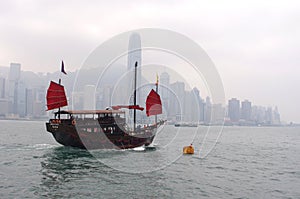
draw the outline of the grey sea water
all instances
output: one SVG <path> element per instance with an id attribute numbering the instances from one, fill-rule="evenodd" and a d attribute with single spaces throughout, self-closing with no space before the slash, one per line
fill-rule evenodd
<path id="1" fill-rule="evenodd" d="M 155 141 L 156 150 L 139 151 L 135 150 L 97 150 L 92 152 L 59 146 L 46 130 L 43 122 L 0 121 L 0 198 L 182 198 L 186 197 L 201 198 L 300 198 L 300 128 L 278 127 L 224 127 L 222 134 L 217 142 L 219 128 L 210 127 L 188 128 L 176 128 L 172 126 L 165 126 L 159 133 Z M 196 152 L 193 156 L 181 155 L 182 147 L 191 143 L 193 142 Z"/>

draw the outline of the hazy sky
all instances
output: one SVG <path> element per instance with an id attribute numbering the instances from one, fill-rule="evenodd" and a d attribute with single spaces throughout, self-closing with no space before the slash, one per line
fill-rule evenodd
<path id="1" fill-rule="evenodd" d="M 299 59 L 300 45 L 300 1 L 198 1 L 146 1 L 141 0 L 133 1 L 116 0 L 104 1 L 76 1 L 40 0 L 32 1 L 20 0 L 4 1 L 0 0 L 0 65 L 7 66 L 12 62 L 18 62 L 22 64 L 22 70 L 32 70 L 38 72 L 53 72 L 59 68 L 60 60 L 63 59 L 69 70 L 75 70 L 80 67 L 91 51 L 104 41 L 117 34 L 134 29 L 147 28 L 162 28 L 172 30 L 183 34 L 195 41 L 207 52 L 215 64 L 223 81 L 227 98 L 236 97 L 242 100 L 247 99 L 258 105 L 269 106 L 278 106 L 283 120 L 300 122 L 300 63 Z"/>

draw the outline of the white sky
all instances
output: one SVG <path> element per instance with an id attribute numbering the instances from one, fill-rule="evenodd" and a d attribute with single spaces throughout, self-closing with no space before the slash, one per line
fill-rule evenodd
<path id="1" fill-rule="evenodd" d="M 144 28 L 160 28 L 172 30 L 183 34 L 195 41 L 206 51 L 215 64 L 223 81 L 227 98 L 236 97 L 242 100 L 247 99 L 258 105 L 269 106 L 277 105 L 282 116 L 282 120 L 300 122 L 300 63 L 299 59 L 300 45 L 300 1 L 277 1 L 174 1 L 170 0 L 164 1 L 148 1 L 144 0 L 130 1 L 119 0 L 101 1 L 78 1 L 40 0 L 32 1 L 20 0 L 4 1 L 0 0 L 0 65 L 7 66 L 12 62 L 18 62 L 22 64 L 22 70 L 30 70 L 38 72 L 52 72 L 58 69 L 61 59 L 68 65 L 68 70 L 75 70 L 80 67 L 89 54 L 100 44 L 113 36 L 129 30 Z"/>

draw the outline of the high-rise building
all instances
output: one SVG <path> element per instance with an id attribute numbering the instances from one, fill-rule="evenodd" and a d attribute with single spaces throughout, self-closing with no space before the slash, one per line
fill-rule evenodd
<path id="1" fill-rule="evenodd" d="M 171 93 L 172 91 L 172 96 L 170 100 L 170 108 L 169 113 L 170 111 L 170 116 L 176 121 L 181 121 L 183 118 L 183 112 L 185 101 L 185 84 L 182 82 L 175 82 L 170 85 Z"/>
<path id="2" fill-rule="evenodd" d="M 232 99 L 228 101 L 228 115 L 232 123 L 233 122 L 238 122 L 240 118 L 240 101 L 235 98 L 232 98 Z"/>
<path id="3" fill-rule="evenodd" d="M 84 107 L 83 105 L 84 110 L 95 110 L 95 86 L 93 85 L 85 85 L 84 90 Z"/>
<path id="4" fill-rule="evenodd" d="M 79 110 L 83 110 L 84 99 L 84 95 L 83 92 L 75 91 L 73 91 L 72 94 L 72 99 L 71 103 L 72 101 L 71 105 L 72 109 Z"/>
<path id="5" fill-rule="evenodd" d="M 242 102 L 241 105 L 241 119 L 244 119 L 246 121 L 250 121 L 251 119 L 251 115 L 252 109 L 251 102 L 247 100 L 246 100 Z"/>
<path id="6" fill-rule="evenodd" d="M 221 105 L 223 104 L 212 104 L 212 111 L 211 109 L 212 115 L 212 123 L 219 124 L 223 124 L 225 117 L 225 110 L 223 106 Z"/>
<path id="7" fill-rule="evenodd" d="M 168 93 L 169 95 L 170 85 L 170 77 L 168 73 L 167 72 L 163 72 L 160 76 L 159 82 L 160 90 L 161 95 L 162 99 L 167 99 L 169 98 Z"/>
<path id="8" fill-rule="evenodd" d="M 204 110 L 204 122 L 208 124 L 211 123 L 212 117 L 212 106 L 211 101 L 209 96 L 207 96 L 205 101 Z"/>
<path id="9" fill-rule="evenodd" d="M 104 89 L 103 91 L 104 95 L 103 102 L 104 107 L 103 108 L 109 107 L 113 105 L 112 102 L 112 95 L 113 87 L 110 85 L 104 85 Z"/>
<path id="10" fill-rule="evenodd" d="M 278 112 L 278 107 L 276 106 L 274 110 L 274 119 L 273 124 L 277 125 L 281 124 L 279 110 Z"/>
<path id="11" fill-rule="evenodd" d="M 25 114 L 26 110 L 26 85 L 24 81 L 19 81 L 17 91 L 17 114 L 21 117 L 25 117 L 26 113 Z M 45 99 L 45 96 L 44 97 Z"/>
<path id="12" fill-rule="evenodd" d="M 272 107 L 268 107 L 266 111 L 265 118 L 266 125 L 267 124 L 273 124 L 273 112 Z"/>
<path id="13" fill-rule="evenodd" d="M 8 100 L 10 101 L 10 108 L 9 108 L 11 113 L 16 114 L 18 113 L 18 86 L 20 78 L 21 65 L 18 63 L 11 63 L 10 66 L 9 76 L 8 80 L 9 80 Z"/>
<path id="14" fill-rule="evenodd" d="M 128 67 L 127 65 L 128 71 L 132 71 L 128 74 L 128 92 L 126 93 L 133 93 L 134 87 L 134 69 L 136 61 L 138 63 L 137 68 L 137 76 L 136 80 L 137 84 L 137 90 L 141 85 L 141 78 L 142 78 L 141 74 L 142 58 L 141 43 L 141 39 L 139 34 L 137 33 L 132 33 L 130 36 L 129 40 L 128 51 Z M 138 105 L 141 101 L 140 92 L 137 92 L 137 96 L 136 100 Z"/>
<path id="15" fill-rule="evenodd" d="M 34 98 L 34 94 L 32 89 L 28 89 L 28 87 L 25 91 L 25 96 L 26 94 L 25 101 L 25 114 L 27 117 L 31 117 L 33 116 L 33 112 Z"/>
<path id="16" fill-rule="evenodd" d="M 194 87 L 191 92 L 191 101 L 190 108 L 191 114 L 190 112 L 191 117 L 190 122 L 194 122 L 198 123 L 200 120 L 200 105 L 201 101 L 200 94 L 199 90 L 195 87 Z"/>
<path id="17" fill-rule="evenodd" d="M 9 101 L 7 99 L 1 98 L 0 99 L 0 118 L 3 117 L 7 116 L 6 115 L 9 111 Z"/>
<path id="18" fill-rule="evenodd" d="M 166 116 L 165 118 L 168 118 L 169 116 L 170 97 L 171 93 L 170 92 L 170 77 L 168 73 L 167 72 L 163 72 L 160 76 L 159 83 L 159 92 L 162 100 L 163 112 Z"/>
<path id="19" fill-rule="evenodd" d="M 183 121 L 188 122 L 192 121 L 193 117 L 194 110 L 196 109 L 196 108 L 192 106 L 196 104 L 195 103 L 193 99 L 193 93 L 190 91 L 185 91 L 185 93 L 182 97 L 183 99 L 182 114 L 183 112 L 182 119 Z"/>
<path id="20" fill-rule="evenodd" d="M 255 122 L 256 124 L 260 124 L 265 123 L 265 119 L 266 111 L 265 107 L 259 106 L 252 106 L 251 120 Z"/>
<path id="21" fill-rule="evenodd" d="M 3 98 L 1 99 L 5 98 L 5 78 L 4 77 L 0 77 L 0 99 Z"/>

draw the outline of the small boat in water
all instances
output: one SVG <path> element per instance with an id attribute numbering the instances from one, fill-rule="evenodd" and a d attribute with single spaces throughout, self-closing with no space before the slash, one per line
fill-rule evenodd
<path id="1" fill-rule="evenodd" d="M 194 154 L 194 146 L 193 148 L 192 144 L 189 146 L 185 146 L 183 149 L 183 154 Z"/>
<path id="2" fill-rule="evenodd" d="M 173 126 L 178 127 L 196 127 L 199 125 L 195 123 L 177 123 Z"/>

